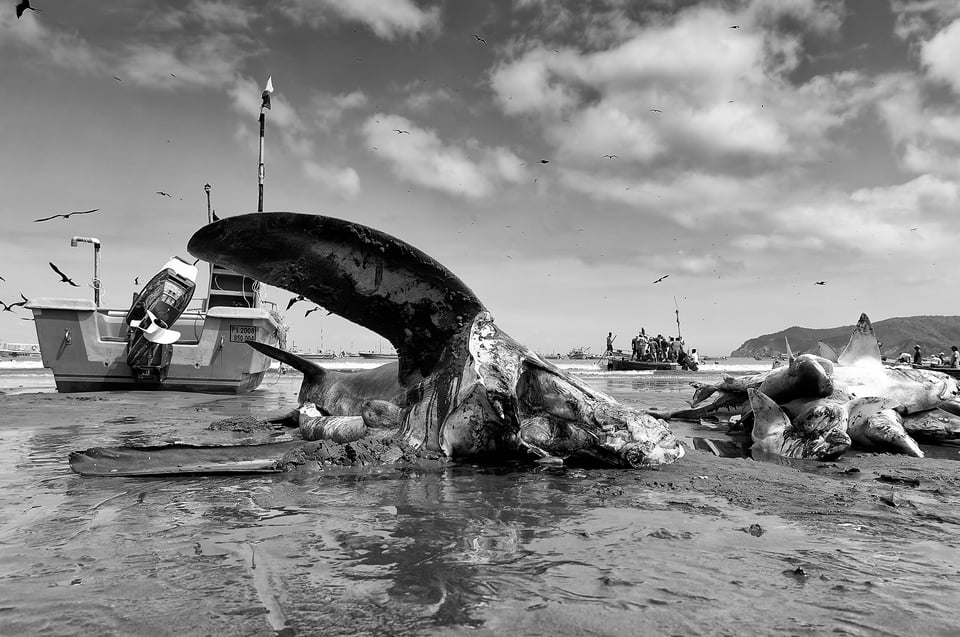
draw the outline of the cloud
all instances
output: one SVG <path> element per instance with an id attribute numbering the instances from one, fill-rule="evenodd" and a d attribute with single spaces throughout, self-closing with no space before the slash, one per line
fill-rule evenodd
<path id="1" fill-rule="evenodd" d="M 650 13 L 621 39 L 588 52 L 524 40 L 497 63 L 488 76 L 496 103 L 507 116 L 528 118 L 559 151 L 559 157 L 590 162 L 599 154 L 614 153 L 627 160 L 648 164 L 654 161 L 738 172 L 748 163 L 754 170 L 771 170 L 813 158 L 830 145 L 829 133 L 859 114 L 870 84 L 861 74 L 850 72 L 819 76 L 799 85 L 791 77 L 802 61 L 804 32 L 831 32 L 839 26 L 841 15 L 820 1 L 792 0 L 783 3 L 756 1 L 739 10 L 724 10 L 712 4 L 691 6 L 669 14 Z"/>
<path id="2" fill-rule="evenodd" d="M 144 86 L 161 89 L 168 89 L 189 86 L 196 88 L 217 89 L 233 82 L 244 60 L 261 52 L 258 46 L 243 36 L 220 34 L 210 34 L 203 37 L 178 43 L 172 41 L 162 44 L 130 44 L 126 48 L 119 68 L 125 79 Z"/>
<path id="3" fill-rule="evenodd" d="M 810 197 L 809 203 L 786 206 L 772 210 L 767 219 L 772 225 L 765 245 L 753 238 L 751 249 L 779 248 L 785 245 L 796 245 L 845 255 L 847 261 L 884 260 L 892 253 L 918 256 L 952 250 L 953 234 L 948 231 L 960 201 L 960 187 L 954 182 L 930 175 L 924 175 L 901 184 L 856 190 L 848 194 L 833 192 Z"/>
<path id="4" fill-rule="evenodd" d="M 206 27 L 220 29 L 228 28 L 241 29 L 248 29 L 260 14 L 251 8 L 242 6 L 238 3 L 219 0 L 194 0 L 191 4 L 189 11 L 203 22 Z"/>
<path id="5" fill-rule="evenodd" d="M 11 3 L 0 6 L 0 50 L 11 49 L 25 53 L 30 64 L 37 64 L 46 61 L 60 67 L 92 74 L 105 72 L 106 66 L 102 54 L 86 40 L 77 34 L 51 27 L 36 18 L 33 12 L 29 11 L 19 20 L 15 17 L 14 5 Z"/>
<path id="6" fill-rule="evenodd" d="M 401 36 L 416 36 L 423 33 L 439 30 L 440 24 L 440 10 L 436 7 L 425 10 L 420 8 L 411 0 L 286 0 L 280 8 L 291 20 L 317 28 L 335 19 L 362 23 L 369 27 L 375 34 L 384 39 L 391 40 Z"/>
<path id="7" fill-rule="evenodd" d="M 310 107 L 317 126 L 322 129 L 327 129 L 339 122 L 344 114 L 348 111 L 366 106 L 368 102 L 367 96 L 361 91 L 354 91 L 349 93 L 336 95 L 330 94 L 318 94 L 312 98 Z"/>
<path id="8" fill-rule="evenodd" d="M 471 199 L 478 199 L 493 194 L 497 187 L 505 183 L 519 183 L 525 176 L 521 159 L 508 149 L 500 147 L 485 147 L 474 140 L 466 140 L 461 147 L 443 141 L 434 130 L 414 126 L 410 120 L 398 115 L 378 114 L 367 119 L 362 128 L 367 144 L 376 148 L 376 156 L 387 161 L 396 175 L 403 179 L 426 187 Z M 402 134 L 395 130 L 408 131 Z"/>
<path id="9" fill-rule="evenodd" d="M 923 39 L 927 37 L 933 32 L 960 16 L 960 5 L 954 0 L 892 0 L 890 4 L 891 10 L 896 15 L 895 34 L 902 39 L 907 40 Z"/>
<path id="10" fill-rule="evenodd" d="M 305 160 L 303 164 L 304 173 L 312 180 L 324 186 L 332 192 L 346 199 L 356 198 L 360 191 L 360 181 L 359 176 L 355 170 L 349 167 L 339 168 L 320 164 L 311 160 Z"/>
<path id="11" fill-rule="evenodd" d="M 936 34 L 922 45 L 921 52 L 921 59 L 929 77 L 942 81 L 951 86 L 955 93 L 960 95 L 960 68 L 958 68 L 957 61 L 960 57 L 960 18 Z"/>

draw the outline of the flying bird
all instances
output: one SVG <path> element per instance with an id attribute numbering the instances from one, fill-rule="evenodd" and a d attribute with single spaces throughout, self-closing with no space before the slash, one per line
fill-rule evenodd
<path id="1" fill-rule="evenodd" d="M 0 281 L 5 281 L 5 277 L 4 279 L 1 275 L 0 277 Z"/>
<path id="2" fill-rule="evenodd" d="M 316 307 L 310 309 L 305 312 L 304 317 L 306 317 L 311 313 L 317 310 L 322 309 L 318 306 L 314 306 Z"/>
<path id="3" fill-rule="evenodd" d="M 156 191 L 156 194 L 170 198 L 172 198 L 173 197 L 169 194 L 165 192 L 161 191 Z"/>
<path id="4" fill-rule="evenodd" d="M 548 162 L 551 161 L 546 159 L 543 159 L 539 160 L 539 163 L 544 164 L 550 163 Z"/>
<path id="5" fill-rule="evenodd" d="M 732 29 L 738 29 L 740 28 L 739 25 L 733 25 L 728 28 Z"/>
<path id="6" fill-rule="evenodd" d="M 478 35 L 479 34 L 473 33 L 473 37 L 482 44 L 486 45 L 486 40 Z"/>
<path id="7" fill-rule="evenodd" d="M 54 215 L 44 218 L 34 220 L 34 222 L 42 222 L 50 220 L 61 217 L 66 219 L 73 215 L 80 215 L 93 213 L 98 211 L 101 209 L 93 209 L 85 211 L 74 211 L 69 213 L 63 214 L 58 214 Z"/>
<path id="8" fill-rule="evenodd" d="M 652 108 L 648 110 L 651 112 L 662 113 L 662 110 L 660 109 Z"/>
<path id="9" fill-rule="evenodd" d="M 77 284 L 65 274 L 53 263 L 49 262 L 50 267 L 58 274 L 61 276 L 61 282 L 67 283 L 75 287 L 81 287 Z"/>
<path id="10" fill-rule="evenodd" d="M 607 154 L 602 157 L 611 159 L 618 158 L 618 155 L 614 154 Z"/>
<path id="11" fill-rule="evenodd" d="M 113 76 L 114 79 L 119 82 L 122 82 L 122 79 L 117 76 Z"/>
<path id="12" fill-rule="evenodd" d="M 393 129 L 393 131 L 399 134 L 409 134 L 409 131 L 397 129 Z"/>
<path id="13" fill-rule="evenodd" d="M 23 300 L 22 302 L 10 303 L 9 304 L 2 301 L 0 301 L 0 305 L 3 305 L 3 311 L 12 311 L 12 308 L 16 307 L 25 306 L 28 300 L 22 293 L 20 295 Z"/>
<path id="14" fill-rule="evenodd" d="M 651 283 L 656 284 L 664 280 L 671 275 L 667 274 L 662 276 L 656 280 Z"/>
<path id="15" fill-rule="evenodd" d="M 134 280 L 135 285 L 139 285 L 139 278 L 137 275 Z"/>
<path id="16" fill-rule="evenodd" d="M 38 12 L 42 12 L 42 11 L 31 6 L 29 0 L 21 0 L 21 2 L 16 5 L 16 15 L 19 20 L 24 13 L 28 9 Z"/>
<path id="17" fill-rule="evenodd" d="M 914 227 L 910 228 L 910 231 L 914 231 L 918 230 L 918 227 Z"/>
<path id="18" fill-rule="evenodd" d="M 817 281 L 813 284 L 818 285 L 825 285 L 826 283 L 826 281 Z"/>
<path id="19" fill-rule="evenodd" d="M 298 295 L 290 300 L 288 303 L 286 310 L 288 310 L 297 302 L 306 300 L 304 299 L 306 298 L 302 295 Z"/>

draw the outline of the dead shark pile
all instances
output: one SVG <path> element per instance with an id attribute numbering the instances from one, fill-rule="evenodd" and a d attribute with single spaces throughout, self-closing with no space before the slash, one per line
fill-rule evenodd
<path id="1" fill-rule="evenodd" d="M 720 382 L 712 385 L 693 383 L 696 388 L 690 409 L 670 413 L 670 419 L 696 419 L 723 411 L 736 412 L 747 427 L 751 425 L 752 453 L 794 458 L 835 459 L 850 449 L 895 452 L 923 458 L 917 439 L 932 443 L 960 439 L 960 386 L 955 378 L 943 373 L 904 365 L 890 366 L 882 362 L 877 339 L 867 314 L 862 314 L 845 348 L 839 354 L 822 342 L 818 354 L 793 355 L 787 342 L 790 363 L 762 373 L 738 377 L 724 376 Z M 715 395 L 712 403 L 697 408 L 704 400 Z"/>
<path id="2" fill-rule="evenodd" d="M 295 415 L 303 438 L 345 444 L 370 439 L 395 442 L 404 450 L 458 460 L 502 462 L 516 458 L 552 463 L 575 462 L 625 467 L 645 467 L 671 463 L 684 456 L 684 449 L 663 420 L 624 405 L 561 370 L 503 332 L 475 294 L 449 270 L 421 251 L 389 234 L 358 224 L 323 216 L 278 212 L 249 214 L 222 219 L 197 231 L 187 245 L 192 255 L 301 296 L 388 339 L 398 351 L 398 362 L 358 373 L 335 372 L 283 350 L 250 341 L 250 345 L 304 373 Z M 71 457 L 71 467 L 120 476 L 120 470 L 107 468 L 110 456 L 127 457 L 126 453 L 89 451 Z M 230 466 L 263 468 L 263 463 L 253 463 L 248 456 Z M 203 463 L 190 460 L 192 472 L 203 472 Z M 210 470 L 224 470 L 224 463 L 211 463 Z"/>

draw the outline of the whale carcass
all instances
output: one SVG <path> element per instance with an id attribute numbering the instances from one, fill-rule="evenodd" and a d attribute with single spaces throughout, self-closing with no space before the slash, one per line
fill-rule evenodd
<path id="1" fill-rule="evenodd" d="M 330 217 L 281 212 L 250 214 L 222 219 L 197 231 L 187 246 L 191 254 L 304 297 L 388 339 L 398 351 L 398 360 L 376 369 L 350 374 L 329 370 L 289 352 L 251 341 L 251 346 L 304 372 L 295 416 L 307 437 L 346 443 L 368 438 L 395 441 L 406 449 L 453 459 L 504 461 L 513 458 L 539 458 L 547 462 L 574 461 L 626 467 L 643 467 L 672 463 L 684 455 L 683 447 L 663 420 L 624 405 L 561 370 L 503 332 L 474 293 L 445 267 L 411 245 L 373 228 Z"/>
<path id="2" fill-rule="evenodd" d="M 924 456 L 915 438 L 930 442 L 960 439 L 960 417 L 956 416 L 960 386 L 955 378 L 939 372 L 904 366 L 885 365 L 881 359 L 877 339 L 867 314 L 862 314 L 846 347 L 838 354 L 827 346 L 820 346 L 820 355 L 790 355 L 790 364 L 763 373 L 739 377 L 725 377 L 714 385 L 697 384 L 691 409 L 673 412 L 669 418 L 696 418 L 722 410 L 736 410 L 753 419 L 753 449 L 787 457 L 824 459 L 841 455 L 843 443 L 858 449 L 897 452 L 918 457 Z M 715 393 L 717 397 L 712 403 L 699 407 L 695 406 Z"/>

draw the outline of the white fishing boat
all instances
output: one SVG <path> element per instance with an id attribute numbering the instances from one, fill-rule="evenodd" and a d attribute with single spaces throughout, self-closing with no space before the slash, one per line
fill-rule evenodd
<path id="1" fill-rule="evenodd" d="M 95 299 L 32 298 L 26 307 L 33 311 L 43 366 L 52 370 L 58 392 L 82 392 L 112 390 L 163 390 L 236 394 L 250 391 L 258 387 L 273 361 L 244 343 L 250 339 L 282 347 L 286 329 L 275 309 L 268 309 L 260 299 L 259 282 L 217 265 L 210 265 L 210 290 L 198 309 L 186 308 L 194 283 L 184 276 L 183 262 L 172 258 L 137 296 L 131 308 L 107 308 L 99 306 L 99 272 L 94 275 Z"/>

